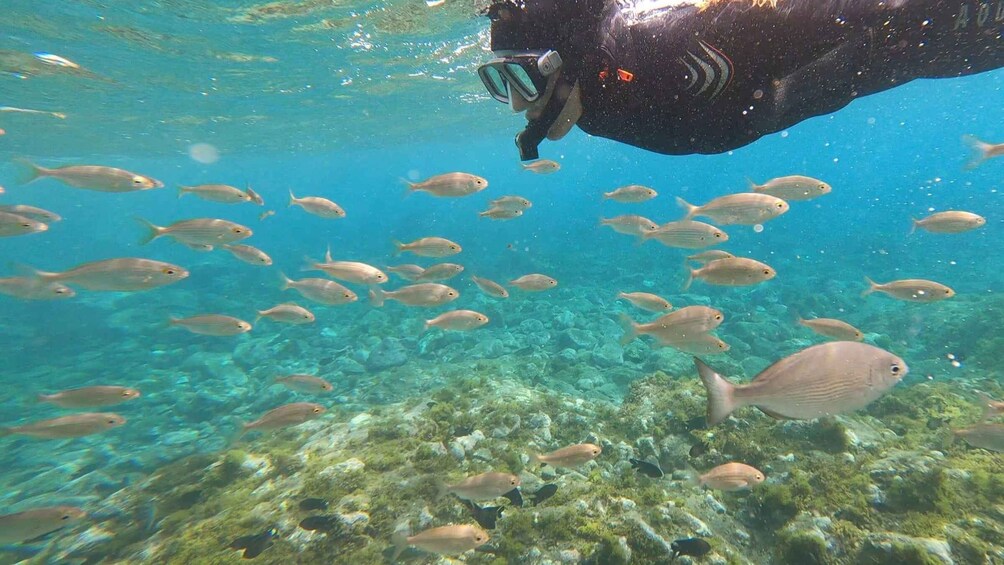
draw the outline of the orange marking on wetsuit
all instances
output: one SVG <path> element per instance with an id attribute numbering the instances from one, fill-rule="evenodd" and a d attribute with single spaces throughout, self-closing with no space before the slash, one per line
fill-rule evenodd
<path id="1" fill-rule="evenodd" d="M 617 69 L 618 79 L 625 82 L 630 82 L 634 79 L 634 75 L 630 72 L 623 69 Z"/>
<path id="2" fill-rule="evenodd" d="M 605 80 L 608 76 L 608 71 L 606 70 L 601 70 L 599 73 L 599 77 L 601 80 Z"/>

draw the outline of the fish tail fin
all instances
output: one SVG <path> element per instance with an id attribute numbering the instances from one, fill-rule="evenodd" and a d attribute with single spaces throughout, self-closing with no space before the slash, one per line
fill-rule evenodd
<path id="1" fill-rule="evenodd" d="M 419 183 L 414 183 L 402 177 L 398 180 L 405 186 L 405 191 L 403 197 L 407 197 L 414 192 L 418 190 L 417 185 Z"/>
<path id="2" fill-rule="evenodd" d="M 405 244 L 393 238 L 392 243 L 395 247 L 394 256 L 396 257 L 402 254 L 404 250 Z"/>
<path id="3" fill-rule="evenodd" d="M 685 212 L 685 216 L 682 220 L 688 220 L 694 217 L 698 211 L 699 207 L 691 204 L 686 201 L 680 197 L 676 197 L 676 202 L 680 208 L 682 208 Z"/>
<path id="4" fill-rule="evenodd" d="M 281 290 L 288 290 L 291 286 L 292 280 L 287 276 L 281 272 L 279 273 L 280 281 L 282 285 Z"/>
<path id="5" fill-rule="evenodd" d="M 287 206 L 289 207 L 293 206 L 297 204 L 297 198 L 296 198 L 294 193 L 293 193 L 292 189 L 288 189 L 289 195 L 289 201 Z"/>
<path id="6" fill-rule="evenodd" d="M 165 234 L 166 228 L 161 227 L 154 224 L 143 218 L 137 216 L 135 219 L 146 229 L 140 240 L 140 245 L 145 245 Z"/>
<path id="7" fill-rule="evenodd" d="M 424 320 L 423 327 L 420 332 L 418 332 L 420 335 L 426 333 L 432 326 L 433 328 L 432 324 L 433 320 Z"/>
<path id="8" fill-rule="evenodd" d="M 22 276 L 40 279 L 44 281 L 53 281 L 58 279 L 60 273 L 47 272 L 41 271 L 29 265 L 18 263 L 13 263 L 13 269 Z"/>
<path id="9" fill-rule="evenodd" d="M 679 470 L 684 476 L 684 481 L 686 485 L 693 487 L 697 487 L 701 485 L 700 473 L 689 464 L 687 464 L 684 468 Z"/>
<path id="10" fill-rule="evenodd" d="M 735 398 L 735 387 L 711 368 L 695 356 L 694 362 L 702 382 L 707 390 L 708 400 L 706 417 L 708 426 L 713 426 L 725 420 L 739 405 Z"/>
<path id="11" fill-rule="evenodd" d="M 368 295 L 371 302 L 374 307 L 383 307 L 386 297 L 386 293 L 382 289 L 376 288 L 370 288 Z"/>
<path id="12" fill-rule="evenodd" d="M 684 267 L 686 272 L 686 280 L 684 284 L 681 288 L 681 292 L 687 291 L 692 284 L 698 269 L 694 269 L 685 263 Z"/>
<path id="13" fill-rule="evenodd" d="M 436 479 L 435 485 L 436 487 L 436 492 L 434 500 L 438 502 L 440 500 L 444 497 L 449 494 L 449 486 L 444 480 L 440 479 Z"/>
<path id="14" fill-rule="evenodd" d="M 300 270 L 301 272 L 317 270 L 319 262 L 313 259 L 309 256 L 305 255 L 303 259 L 306 263 Z"/>
<path id="15" fill-rule="evenodd" d="M 538 464 L 543 465 L 546 463 L 541 459 L 541 455 L 536 453 L 531 453 L 529 456 L 529 462 L 531 466 Z"/>
<path id="16" fill-rule="evenodd" d="M 15 431 L 11 428 L 7 427 L 0 427 L 0 437 L 3 437 L 8 435 L 12 435 Z"/>
<path id="17" fill-rule="evenodd" d="M 964 167 L 967 171 L 977 168 L 987 157 L 987 151 L 990 145 L 980 140 L 974 136 L 968 134 L 963 136 L 962 140 L 971 149 L 971 155 Z"/>
<path id="18" fill-rule="evenodd" d="M 604 192 L 602 198 L 605 200 L 614 198 L 613 197 L 614 192 Z"/>
<path id="19" fill-rule="evenodd" d="M 391 537 L 391 542 L 395 549 L 391 557 L 391 563 L 395 562 L 400 555 L 408 546 L 408 540 L 410 525 L 406 523 L 397 527 Z"/>
<path id="20" fill-rule="evenodd" d="M 45 176 L 51 176 L 52 170 L 39 166 L 28 160 L 23 158 L 19 158 L 15 160 L 22 166 L 21 171 L 17 179 L 18 183 L 22 185 L 29 184 Z"/>
<path id="21" fill-rule="evenodd" d="M 761 187 L 749 177 L 745 177 L 745 179 L 747 183 L 748 190 L 751 192 L 758 192 L 758 191 Z"/>
<path id="22" fill-rule="evenodd" d="M 256 316 L 253 324 L 257 324 L 264 316 L 263 315 L 263 311 L 257 311 L 256 309 Z"/>
<path id="23" fill-rule="evenodd" d="M 624 333 L 620 339 L 619 342 L 622 347 L 635 340 L 638 336 L 637 324 L 627 315 L 622 313 L 619 317 L 619 323 Z"/>
<path id="24" fill-rule="evenodd" d="M 330 243 L 327 247 L 325 257 L 325 261 L 329 263 L 333 262 L 333 260 L 331 252 L 331 248 Z"/>
<path id="25" fill-rule="evenodd" d="M 36 397 L 36 401 L 40 403 L 45 402 L 52 400 L 54 395 L 38 394 Z"/>
<path id="26" fill-rule="evenodd" d="M 876 291 L 880 285 L 879 285 L 873 280 L 866 276 L 865 278 L 864 276 L 865 282 L 870 286 L 862 292 L 860 296 L 864 297 Z"/>
<path id="27" fill-rule="evenodd" d="M 915 218 L 911 218 L 911 222 L 912 222 L 911 228 L 908 234 L 912 235 L 920 224 L 920 221 Z"/>
<path id="28" fill-rule="evenodd" d="M 981 421 L 987 421 L 991 419 L 994 415 L 994 411 L 991 407 L 992 398 L 983 393 L 979 393 L 978 397 L 981 405 L 983 409 Z"/>
<path id="29" fill-rule="evenodd" d="M 263 206 L 264 202 L 260 195 L 255 191 L 252 188 L 250 184 L 246 184 L 246 194 L 256 203 Z"/>
<path id="30" fill-rule="evenodd" d="M 182 185 L 178 185 L 178 191 L 177 198 L 180 199 L 186 195 L 187 193 L 191 192 L 190 188 L 186 186 Z"/>

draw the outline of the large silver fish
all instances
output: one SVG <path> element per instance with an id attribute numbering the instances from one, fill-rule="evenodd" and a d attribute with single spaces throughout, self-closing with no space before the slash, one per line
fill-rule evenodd
<path id="1" fill-rule="evenodd" d="M 865 407 L 888 391 L 908 373 L 908 367 L 904 361 L 891 353 L 871 345 L 857 342 L 830 342 L 810 347 L 778 361 L 761 372 L 747 385 L 733 385 L 695 357 L 695 364 L 708 394 L 707 417 L 709 427 L 724 420 L 734 411 L 745 406 L 756 406 L 771 417 L 791 419 L 808 419 L 849 412 Z"/>

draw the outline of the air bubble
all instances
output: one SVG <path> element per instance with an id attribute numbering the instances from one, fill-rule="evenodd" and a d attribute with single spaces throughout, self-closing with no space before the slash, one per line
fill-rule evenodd
<path id="1" fill-rule="evenodd" d="M 197 162 L 205 164 L 211 164 L 217 162 L 220 156 L 218 149 L 213 145 L 205 143 L 198 143 L 191 145 L 188 149 L 188 153 L 191 159 Z"/>

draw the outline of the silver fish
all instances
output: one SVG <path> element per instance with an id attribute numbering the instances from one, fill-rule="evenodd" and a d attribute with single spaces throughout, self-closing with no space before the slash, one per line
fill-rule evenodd
<path id="1" fill-rule="evenodd" d="M 126 422 L 125 418 L 113 413 L 82 413 L 11 427 L 0 427 L 0 437 L 7 435 L 25 435 L 45 439 L 60 439 L 75 438 L 100 433 L 122 425 Z"/>
<path id="2" fill-rule="evenodd" d="M 292 280 L 281 273 L 282 290 L 293 289 L 306 298 L 328 305 L 340 305 L 357 301 L 358 297 L 355 293 L 337 282 L 325 279 L 311 278 Z"/>
<path id="3" fill-rule="evenodd" d="M 232 336 L 248 332 L 252 329 L 252 325 L 245 321 L 230 316 L 214 314 L 208 314 L 182 318 L 171 318 L 168 324 L 172 326 L 179 326 L 195 334 L 214 336 Z"/>
<path id="4" fill-rule="evenodd" d="M 252 202 L 251 196 L 245 192 L 233 186 L 222 184 L 206 184 L 204 185 L 187 186 L 183 185 L 179 186 L 178 199 L 188 194 L 193 194 L 205 200 L 223 203 L 231 203 Z"/>
<path id="5" fill-rule="evenodd" d="M 910 302 L 929 303 L 955 297 L 955 291 L 951 288 L 937 282 L 921 279 L 904 279 L 881 284 L 866 277 L 865 281 L 870 287 L 862 292 L 861 296 L 866 296 L 875 292 L 881 292 L 894 298 Z"/>
<path id="6" fill-rule="evenodd" d="M 12 544 L 24 542 L 41 537 L 45 535 L 63 528 L 71 526 L 85 519 L 87 515 L 82 509 L 68 506 L 58 506 L 32 509 L 12 514 L 0 515 L 0 544 Z"/>
<path id="7" fill-rule="evenodd" d="M 319 404 L 311 403 L 293 403 L 278 407 L 267 412 L 257 420 L 242 425 L 241 435 L 253 430 L 274 430 L 299 425 L 319 417 L 325 412 L 325 408 Z"/>
<path id="8" fill-rule="evenodd" d="M 655 240 L 668 247 L 691 249 L 698 249 L 720 244 L 729 240 L 728 234 L 716 227 L 706 223 L 692 220 L 683 220 L 665 223 L 654 230 L 648 231 L 641 234 L 642 241 Z"/>
<path id="9" fill-rule="evenodd" d="M 0 293 L 24 300 L 53 300 L 75 297 L 75 291 L 67 286 L 57 282 L 46 282 L 36 277 L 26 276 L 16 277 L 0 278 Z"/>
<path id="10" fill-rule="evenodd" d="M 912 234 L 918 227 L 931 233 L 946 234 L 956 234 L 979 228 L 986 224 L 986 219 L 979 215 L 964 211 L 945 211 L 932 214 L 920 220 L 914 219 L 910 232 Z"/>
<path id="11" fill-rule="evenodd" d="M 481 327 L 489 322 L 488 317 L 481 313 L 469 310 L 457 310 L 448 312 L 442 314 L 433 319 L 425 321 L 424 329 L 427 330 L 433 327 L 439 328 L 444 330 L 459 331 L 468 331 Z"/>
<path id="12" fill-rule="evenodd" d="M 487 500 L 499 497 L 520 486 L 521 482 L 519 477 L 510 473 L 488 472 L 466 478 L 460 482 L 450 485 L 444 485 L 443 492 L 453 494 L 464 500 Z"/>
<path id="13" fill-rule="evenodd" d="M 461 197 L 471 195 L 487 188 L 489 182 L 482 177 L 468 173 L 454 172 L 434 176 L 421 182 L 414 182 L 404 181 L 408 187 L 408 192 L 425 192 L 440 197 Z"/>
<path id="14" fill-rule="evenodd" d="M 266 310 L 257 311 L 258 319 L 265 317 L 277 322 L 299 325 L 311 323 L 315 322 L 315 315 L 308 310 L 294 303 L 283 303 Z"/>
<path id="15" fill-rule="evenodd" d="M 188 277 L 189 273 L 186 269 L 169 263 L 145 259 L 126 258 L 87 262 L 65 272 L 51 272 L 33 271 L 34 276 L 45 282 L 57 282 L 77 286 L 94 291 L 142 291 L 178 282 Z"/>
<path id="16" fill-rule="evenodd" d="M 60 215 L 44 209 L 32 206 L 31 205 L 0 205 L 0 211 L 9 213 L 21 216 L 41 222 L 46 223 L 58 222 L 62 219 Z"/>
<path id="17" fill-rule="evenodd" d="M 534 454 L 530 456 L 530 463 L 545 463 L 557 467 L 575 467 L 580 466 L 591 461 L 597 457 L 602 453 L 602 449 L 598 445 L 587 443 L 577 444 L 562 448 L 546 454 Z"/>
<path id="18" fill-rule="evenodd" d="M 137 389 L 120 386 L 90 386 L 81 388 L 67 390 L 51 394 L 38 394 L 38 402 L 50 403 L 63 408 L 90 408 L 114 405 L 138 398 L 142 395 Z"/>
<path id="19" fill-rule="evenodd" d="M 798 323 L 811 329 L 818 334 L 840 341 L 862 341 L 864 337 L 863 333 L 853 326 L 840 320 L 827 318 L 819 318 L 815 319 L 799 319 Z"/>
<path id="20" fill-rule="evenodd" d="M 35 220 L 21 215 L 0 211 L 0 237 L 9 237 L 25 235 L 48 231 L 49 227 L 46 223 Z"/>
<path id="21" fill-rule="evenodd" d="M 211 246 L 227 244 L 242 240 L 252 235 L 252 230 L 247 227 L 227 220 L 217 219 L 195 219 L 179 221 L 165 227 L 158 226 L 142 218 L 136 218 L 148 231 L 141 240 L 141 246 L 161 237 L 171 237 L 180 243 L 192 246 Z"/>
<path id="22" fill-rule="evenodd" d="M 701 206 L 695 206 L 678 197 L 677 204 L 687 212 L 683 220 L 689 220 L 696 216 L 704 216 L 710 218 L 718 224 L 727 225 L 733 224 L 750 225 L 758 224 L 769 220 L 787 212 L 790 208 L 784 200 L 767 194 L 751 193 L 737 193 L 716 198 Z"/>
<path id="23" fill-rule="evenodd" d="M 385 300 L 395 300 L 409 306 L 418 306 L 425 307 L 438 306 L 452 301 L 459 297 L 459 292 L 448 286 L 437 283 L 422 283 L 403 287 L 394 291 L 384 291 L 378 288 L 372 288 L 368 294 L 374 307 L 383 307 Z"/>
<path id="24" fill-rule="evenodd" d="M 475 283 L 482 292 L 487 295 L 496 298 L 509 298 L 509 292 L 501 285 L 489 279 L 472 275 L 471 281 Z"/>
<path id="25" fill-rule="evenodd" d="M 809 419 L 854 411 L 866 406 L 886 393 L 908 373 L 908 367 L 902 359 L 882 349 L 860 342 L 828 342 L 810 347 L 778 361 L 761 372 L 747 385 L 733 385 L 695 357 L 695 362 L 701 379 L 708 393 L 707 418 L 709 426 L 720 423 L 734 411 L 745 406 L 756 406 L 772 417 L 792 419 Z"/>
<path id="26" fill-rule="evenodd" d="M 275 382 L 297 392 L 310 393 L 325 393 L 333 391 L 333 387 L 330 383 L 323 379 L 310 375 L 295 374 L 283 377 L 276 377 Z"/>
<path id="27" fill-rule="evenodd" d="M 828 184 L 815 178 L 799 175 L 790 175 L 772 179 L 759 186 L 751 180 L 748 181 L 751 192 L 770 195 L 788 201 L 794 200 L 798 201 L 816 198 L 831 193 L 832 187 Z"/>
<path id="28" fill-rule="evenodd" d="M 139 191 L 164 187 L 163 183 L 155 179 L 125 170 L 106 166 L 65 166 L 51 169 L 42 167 L 29 162 L 24 161 L 31 169 L 31 175 L 27 182 L 32 182 L 40 178 L 49 177 L 54 178 L 70 186 L 104 192 L 113 192 L 117 193 Z"/>
<path id="29" fill-rule="evenodd" d="M 229 252 L 238 259 L 248 264 L 260 266 L 270 266 L 273 262 L 271 257 L 263 251 L 250 245 L 242 244 L 225 244 L 220 247 Z"/>

